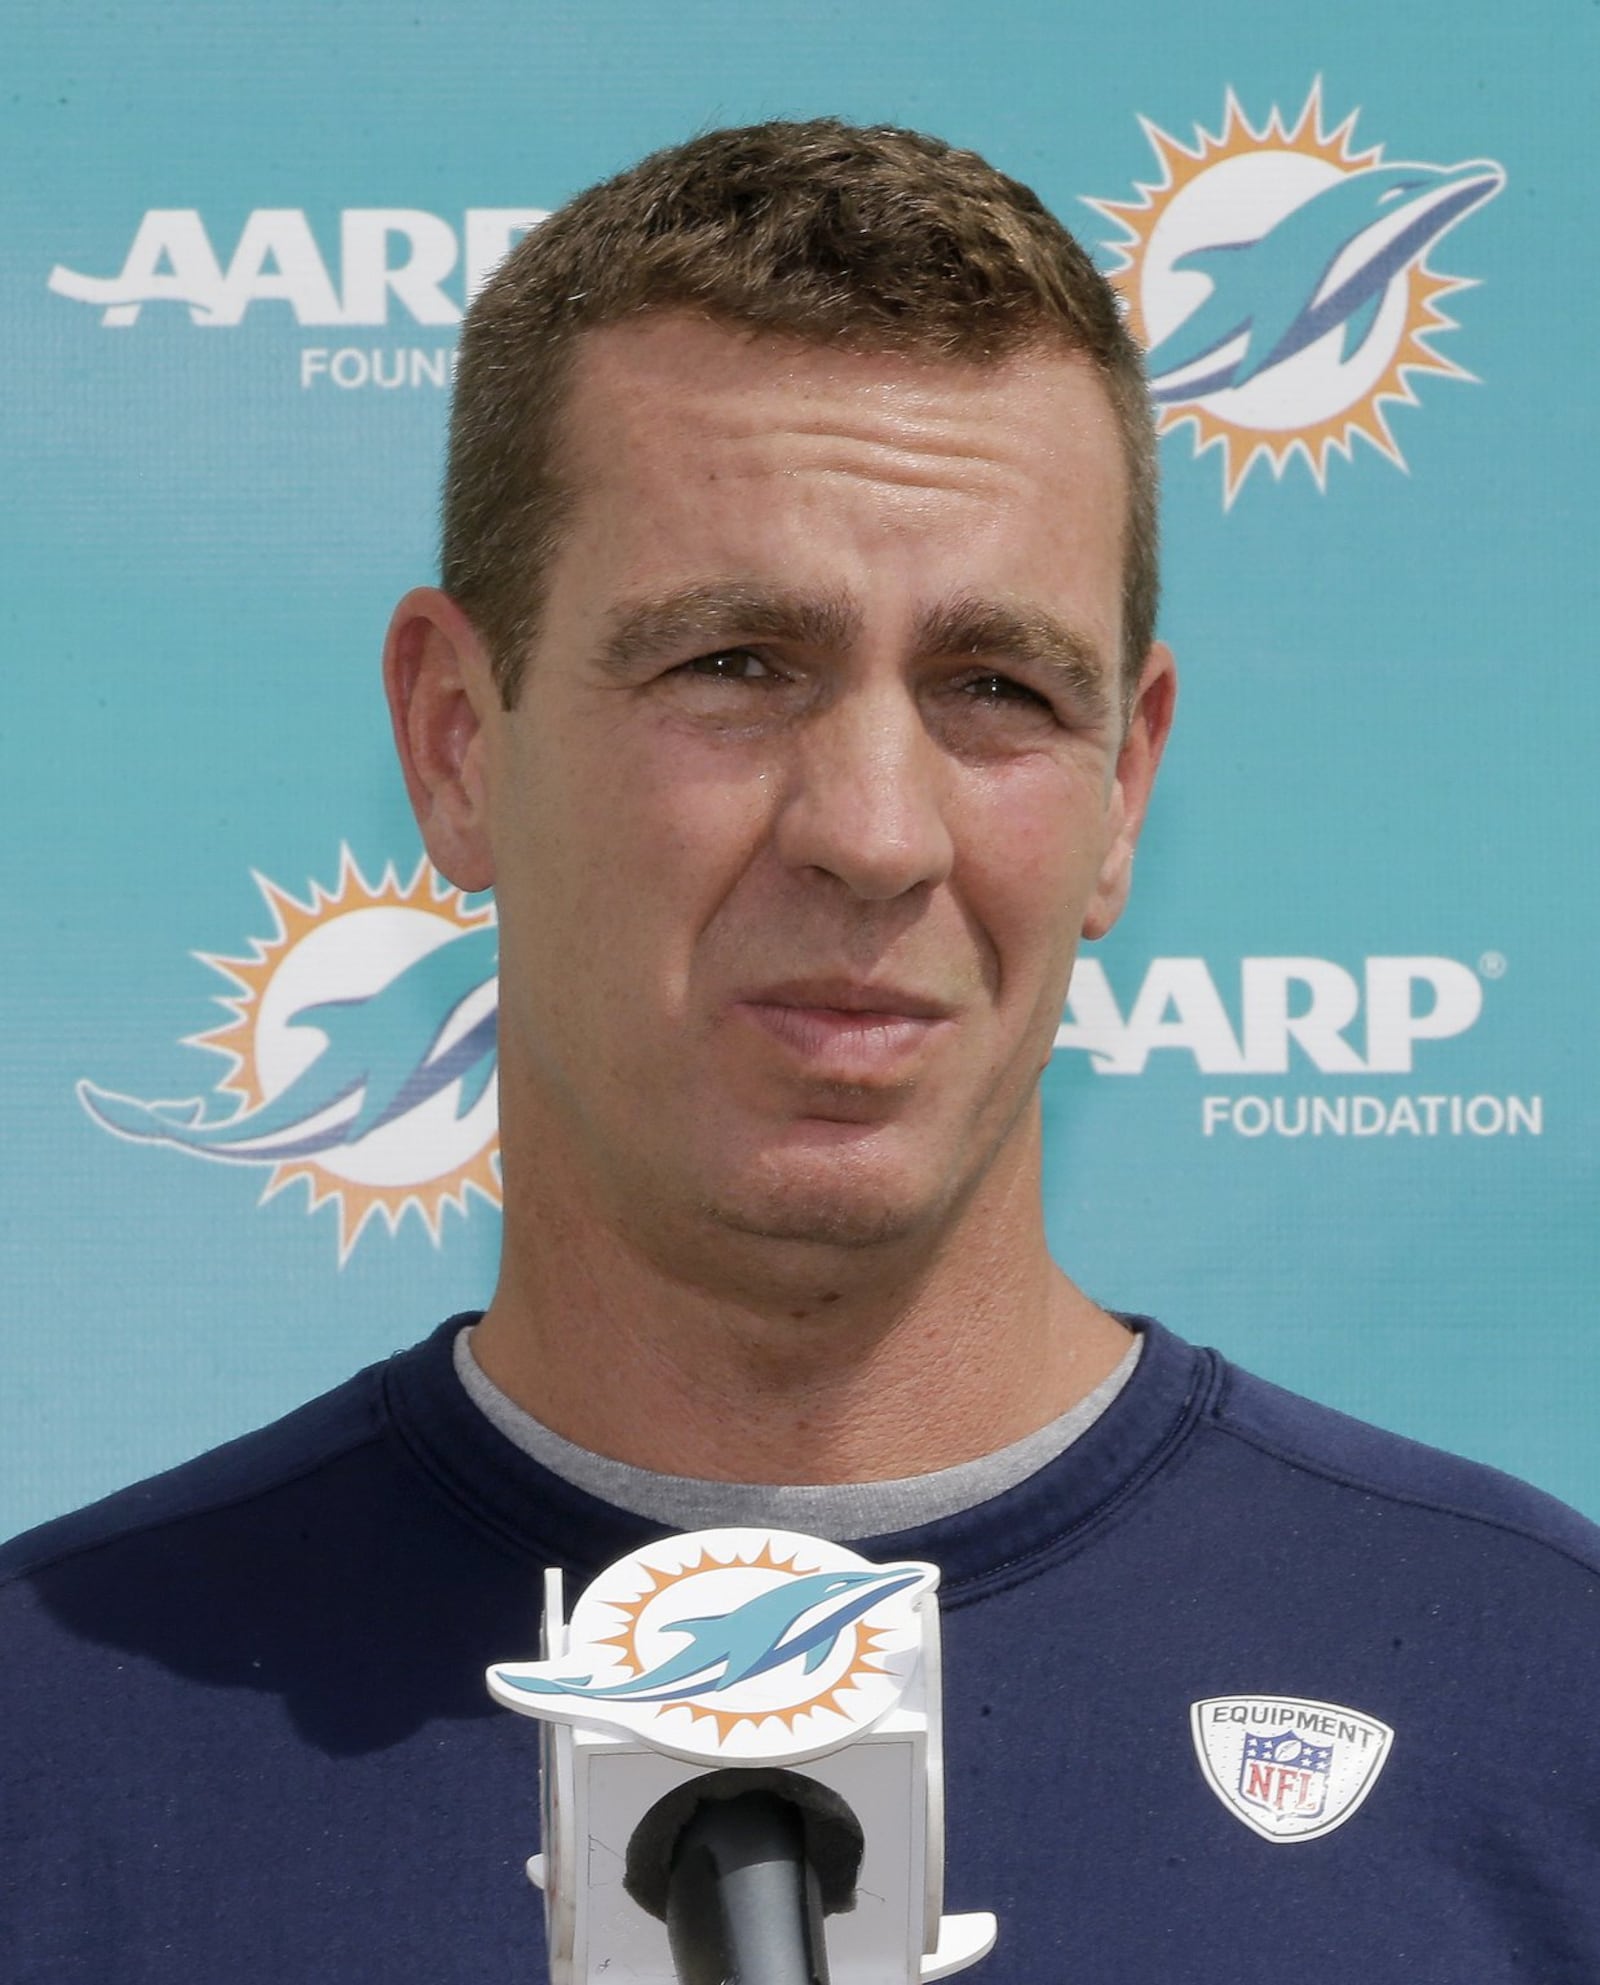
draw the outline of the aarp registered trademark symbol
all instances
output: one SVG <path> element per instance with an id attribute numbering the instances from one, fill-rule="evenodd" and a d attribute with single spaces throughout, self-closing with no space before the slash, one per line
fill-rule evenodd
<path id="1" fill-rule="evenodd" d="M 1508 962 L 1504 954 L 1496 950 L 1489 950 L 1482 953 L 1478 962 L 1480 974 L 1486 979 L 1497 980 L 1504 976 L 1508 968 Z"/>

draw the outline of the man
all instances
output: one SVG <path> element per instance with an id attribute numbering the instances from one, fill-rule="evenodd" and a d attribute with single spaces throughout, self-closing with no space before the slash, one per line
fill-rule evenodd
<path id="1" fill-rule="evenodd" d="M 1148 1322 L 1107 1315 L 1049 1261 L 1041 1225 L 1037 1091 L 1078 943 L 1116 920 L 1173 708 L 1173 662 L 1154 637 L 1154 451 L 1136 354 L 1092 265 L 1026 189 L 929 139 L 822 123 L 710 134 L 580 197 L 511 256 L 466 325 L 446 497 L 443 586 L 410 593 L 394 615 L 385 664 L 401 760 L 430 855 L 455 884 L 498 894 L 505 1257 L 492 1304 L 283 1423 L 13 1545 L 7 1561 L 9 1979 L 506 1979 L 539 1976 L 529 1733 L 486 1702 L 484 1664 L 534 1653 L 540 1567 L 561 1564 L 572 1587 L 661 1529 L 769 1521 L 940 1564 L 946 1621 L 949 1906 L 999 1915 L 990 1981 L 1559 1981 L 1600 1977 L 1600 1772 L 1592 1726 L 1600 1546 L 1591 1527 L 1531 1491 L 1289 1399 Z"/>

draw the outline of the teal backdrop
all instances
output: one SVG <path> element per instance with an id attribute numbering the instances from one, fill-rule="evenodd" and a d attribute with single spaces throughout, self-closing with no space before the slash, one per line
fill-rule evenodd
<path id="1" fill-rule="evenodd" d="M 5 374 L 3 777 L 11 854 L 5 924 L 5 1385 L 0 1391 L 0 1529 L 19 1528 L 261 1422 L 488 1296 L 497 1250 L 487 906 L 428 877 L 389 747 L 376 664 L 391 603 L 431 576 L 448 369 L 464 287 L 540 212 L 652 147 L 718 123 L 828 112 L 931 129 L 1028 180 L 1116 272 L 1165 399 L 1166 633 L 1184 669 L 1180 719 L 1125 922 L 1080 970 L 1046 1086 L 1049 1228 L 1061 1260 L 1104 1302 L 1148 1311 L 1294 1389 L 1528 1477 L 1598 1516 L 1594 986 L 1597 960 L 1596 400 L 1585 353 L 1598 314 L 1593 116 L 1600 10 L 1585 5 L 1284 8 L 1259 3 L 718 0 L 231 6 L 39 0 L 10 9 L 0 247 Z M 385 1125 L 352 1127 L 340 1082 L 375 1065 L 352 1012 L 394 1053 L 449 1054 L 450 1081 Z"/>

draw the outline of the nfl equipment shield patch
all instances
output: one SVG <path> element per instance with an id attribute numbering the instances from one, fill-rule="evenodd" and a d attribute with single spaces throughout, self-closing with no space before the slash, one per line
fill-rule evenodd
<path id="1" fill-rule="evenodd" d="M 1332 1703 L 1278 1696 L 1242 1695 L 1201 1700 L 1191 1705 L 1191 1730 L 1205 1781 L 1226 1808 L 1261 1837 L 1276 1844 L 1310 1840 L 1330 1832 L 1352 1816 L 1374 1786 L 1393 1745 L 1394 1730 L 1372 1716 Z"/>

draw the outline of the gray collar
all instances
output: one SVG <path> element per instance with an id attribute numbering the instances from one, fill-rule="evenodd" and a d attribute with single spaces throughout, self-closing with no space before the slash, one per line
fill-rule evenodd
<path id="1" fill-rule="evenodd" d="M 857 1484 L 786 1485 L 733 1483 L 656 1473 L 590 1451 L 568 1441 L 518 1406 L 486 1377 L 472 1353 L 470 1324 L 454 1337 L 454 1367 L 469 1397 L 504 1436 L 551 1472 L 599 1500 L 679 1530 L 746 1526 L 780 1528 L 829 1539 L 865 1538 L 920 1527 L 985 1502 L 1032 1475 L 1070 1446 L 1107 1410 L 1134 1373 L 1143 1339 L 1136 1335 L 1115 1370 L 1079 1403 L 1030 1435 L 975 1460 L 913 1477 Z"/>

